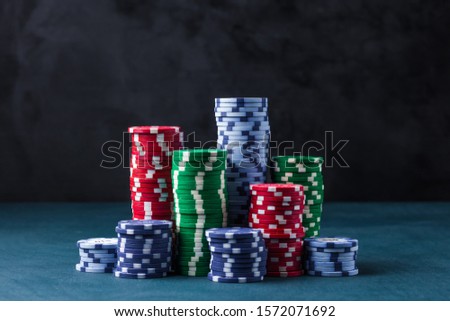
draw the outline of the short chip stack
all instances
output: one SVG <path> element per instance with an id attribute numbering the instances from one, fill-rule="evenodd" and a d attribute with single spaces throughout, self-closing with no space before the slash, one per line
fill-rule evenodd
<path id="1" fill-rule="evenodd" d="M 306 259 L 304 267 L 308 275 L 317 276 L 333 277 L 354 276 L 358 274 L 358 269 L 356 265 L 356 261 L 358 249 L 358 240 L 344 237 L 333 237 L 331 238 L 323 237 L 317 238 L 306 238 L 305 241 Z"/>
<path id="2" fill-rule="evenodd" d="M 76 270 L 81 272 L 96 273 L 112 273 L 116 265 L 117 257 L 117 238 L 92 238 L 84 240 L 79 240 L 76 245 L 79 249 L 80 263 L 76 264 Z"/>
<path id="3" fill-rule="evenodd" d="M 126 220 L 119 221 L 115 231 L 118 233 L 118 244 L 117 253 L 118 259 L 115 271 L 115 276 L 120 278 L 143 279 L 166 277 L 170 269 L 172 250 L 172 222 L 164 220 Z"/>
<path id="4" fill-rule="evenodd" d="M 303 184 L 305 197 L 305 206 L 303 214 L 303 225 L 305 229 L 306 237 L 311 237 L 319 235 L 322 212 L 322 205 L 324 198 L 324 185 L 322 173 L 322 168 L 323 158 L 319 157 L 297 156 L 278 156 L 274 158 L 274 167 L 272 173 L 273 182 L 285 183 Z"/>
<path id="5" fill-rule="evenodd" d="M 261 231 L 249 228 L 242 228 L 215 228 L 207 230 L 206 233 L 212 255 L 210 265 L 211 270 L 208 274 L 208 279 L 214 282 L 227 283 L 246 283 L 262 281 L 267 271 L 266 266 L 267 252 Z"/>
<path id="6" fill-rule="evenodd" d="M 228 151 L 227 164 L 227 183 L 229 195 L 229 207 L 228 226 L 248 226 L 248 212 L 250 196 L 249 189 L 250 184 L 266 182 L 266 178 L 268 153 L 268 149 L 270 138 L 270 129 L 268 115 L 268 102 L 267 98 L 261 97 L 247 97 L 243 98 L 215 98 L 215 113 L 218 130 L 218 146 L 224 148 Z"/>
<path id="7" fill-rule="evenodd" d="M 129 132 L 131 136 L 132 143 L 130 161 L 130 187 L 132 204 L 131 205 L 134 219 L 172 220 L 172 204 L 173 198 L 171 180 L 171 172 L 172 156 L 173 150 L 177 150 L 183 147 L 183 135 L 179 127 L 173 126 L 140 126 L 138 127 L 130 127 Z"/>
<path id="8" fill-rule="evenodd" d="M 249 225 L 253 228 L 257 228 L 262 230 L 268 252 L 267 271 L 267 276 L 282 277 L 291 277 L 303 275 L 302 263 L 301 259 L 303 246 L 302 238 L 305 236 L 302 224 L 302 216 L 305 198 L 302 185 L 286 184 L 256 184 L 250 186 L 252 195 L 249 216 Z"/>
<path id="9" fill-rule="evenodd" d="M 200 149 L 198 150 L 184 150 L 174 151 L 173 159 L 172 174 L 174 201 L 174 210 L 176 222 L 176 233 L 178 241 L 177 252 L 177 270 L 181 275 L 196 276 L 206 276 L 209 271 L 210 252 L 204 231 L 209 228 L 226 226 L 227 218 L 227 193 L 225 176 L 226 154 L 226 150 L 209 149 Z"/>

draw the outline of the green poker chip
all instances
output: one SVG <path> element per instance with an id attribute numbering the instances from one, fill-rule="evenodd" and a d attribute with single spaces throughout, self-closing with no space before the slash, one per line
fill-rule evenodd
<path id="1" fill-rule="evenodd" d="M 224 149 L 190 149 L 188 150 L 174 150 L 173 153 L 173 157 L 177 159 L 181 159 L 194 160 L 194 161 L 199 158 L 206 157 L 218 157 L 223 158 L 227 156 L 227 151 Z"/>

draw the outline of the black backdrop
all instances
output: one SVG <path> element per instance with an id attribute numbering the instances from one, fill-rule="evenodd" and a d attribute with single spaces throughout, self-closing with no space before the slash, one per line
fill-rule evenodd
<path id="1" fill-rule="evenodd" d="M 325 170 L 326 200 L 368 201 L 373 200 L 450 200 L 450 13 L 449 1 L 410 0 L 286 1 L 243 1 L 45 0 L 0 0 L 0 137 L 2 144 L 0 163 L 0 200 L 15 201 L 111 201 L 128 199 L 128 171 L 124 169 L 100 169 L 102 143 L 109 140 L 121 140 L 121 134 L 129 125 L 146 124 L 180 125 L 188 132 L 195 131 L 200 140 L 216 139 L 213 97 L 242 96 L 268 96 L 270 105 L 270 118 L 273 136 L 277 140 L 294 140 L 297 147 L 309 140 L 323 141 L 325 131 L 333 131 L 335 140 L 347 139 L 351 142 L 341 151 L 351 168 L 332 167 Z"/>

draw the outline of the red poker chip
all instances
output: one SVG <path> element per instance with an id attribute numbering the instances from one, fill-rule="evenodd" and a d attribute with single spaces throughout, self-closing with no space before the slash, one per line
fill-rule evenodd
<path id="1" fill-rule="evenodd" d="M 173 216 L 169 215 L 153 214 L 144 214 L 133 212 L 133 218 L 139 219 L 143 219 L 162 220 L 171 220 Z"/>
<path id="2" fill-rule="evenodd" d="M 266 249 L 271 253 L 302 253 L 303 251 L 303 247 L 301 246 L 294 246 L 296 247 L 292 247 L 284 248 L 285 247 L 280 248 L 272 247 Z"/>
<path id="3" fill-rule="evenodd" d="M 302 212 L 303 210 L 303 206 L 299 205 L 295 205 L 290 207 L 279 207 L 271 205 L 261 205 L 250 203 L 250 208 L 252 212 L 261 213 L 265 213 L 270 214 L 276 211 L 278 215 L 289 213 L 293 211 L 298 211 Z"/>
<path id="4" fill-rule="evenodd" d="M 287 196 L 279 197 L 262 196 L 258 195 L 252 195 L 251 197 L 253 201 L 272 203 L 303 203 L 304 201 L 304 196 L 294 197 Z"/>
<path id="5" fill-rule="evenodd" d="M 281 234 L 304 234 L 304 231 L 302 226 L 282 227 L 274 227 L 266 225 L 260 224 L 251 224 L 250 228 L 251 227 L 253 228 L 262 230 L 263 233 L 276 235 Z M 275 236 L 272 238 L 283 238 L 281 237 L 275 237 Z M 300 236 L 296 238 L 300 238 L 303 236 Z"/>
<path id="6" fill-rule="evenodd" d="M 167 168 L 171 168 L 171 161 L 168 160 L 163 162 L 155 162 L 144 160 L 135 160 L 131 159 L 130 162 L 130 166 L 131 168 L 144 169 L 150 168 L 151 169 L 155 169 L 162 168 L 160 169 Z"/>
<path id="7" fill-rule="evenodd" d="M 268 251 L 268 258 L 278 258 L 279 260 L 282 259 L 286 260 L 286 259 L 290 260 L 297 259 L 297 257 L 301 257 L 302 255 L 302 251 L 292 252 L 274 252 Z M 271 260 L 271 262 L 274 261 L 276 260 Z"/>
<path id="8" fill-rule="evenodd" d="M 269 256 L 267 260 L 267 264 L 280 264 L 285 265 L 292 264 L 301 263 L 302 259 L 301 256 L 297 255 L 295 257 L 293 256 L 289 257 L 285 257 Z"/>
<path id="9" fill-rule="evenodd" d="M 303 246 L 303 240 L 300 238 L 296 238 L 298 239 L 265 239 L 266 246 L 278 245 L 283 244 L 291 245 L 294 244 L 302 244 Z M 281 245 L 283 246 L 285 245 Z"/>
<path id="10" fill-rule="evenodd" d="M 132 209 L 139 209 L 145 211 L 152 211 L 163 210 L 170 211 L 172 210 L 172 206 L 171 202 L 160 202 L 140 201 L 136 201 L 132 200 L 131 205 Z"/>
<path id="11" fill-rule="evenodd" d="M 254 228 L 261 229 L 269 231 L 274 231 L 284 233 L 294 233 L 298 232 L 296 230 L 300 229 L 302 227 L 302 223 L 284 224 L 285 225 L 274 223 L 261 223 L 249 222 L 249 227 Z"/>
<path id="12" fill-rule="evenodd" d="M 142 169 L 136 169 L 130 168 L 130 175 L 150 176 L 151 177 L 171 177 L 171 169 L 169 168 L 162 170 Z"/>
<path id="13" fill-rule="evenodd" d="M 165 220 L 172 219 L 172 213 L 166 212 L 146 212 L 135 210 L 133 210 L 133 214 L 136 216 L 141 217 L 152 217 L 155 219 L 160 219 Z"/>
<path id="14" fill-rule="evenodd" d="M 172 188 L 168 188 L 166 187 L 162 188 L 148 187 L 136 187 L 130 186 L 130 191 L 133 192 L 148 194 L 164 194 L 168 193 L 168 195 L 172 195 L 174 193 L 173 192 Z"/>
<path id="15" fill-rule="evenodd" d="M 155 178 L 157 177 L 153 178 L 134 176 L 131 176 L 130 179 L 130 184 L 134 184 L 151 185 L 169 184 L 171 185 L 172 181 L 170 177 L 162 178 L 164 177 Z"/>
<path id="16" fill-rule="evenodd" d="M 141 190 L 152 191 L 156 189 L 163 189 L 168 191 L 166 192 L 170 192 L 173 193 L 172 185 L 170 184 L 166 184 L 162 183 L 158 184 L 142 184 L 138 183 L 132 184 L 131 182 L 130 186 L 130 190 L 135 191 L 137 190 L 131 190 L 134 189 L 138 189 L 138 191 Z"/>
<path id="17" fill-rule="evenodd" d="M 128 132 L 131 133 L 156 134 L 169 132 L 170 133 L 177 133 L 181 132 L 181 127 L 177 126 L 134 126 L 128 128 Z"/>
<path id="18" fill-rule="evenodd" d="M 173 202 L 173 198 L 172 196 L 161 194 L 163 195 L 157 196 L 159 195 L 145 194 L 146 195 L 138 194 L 134 195 L 132 191 L 131 194 L 131 199 L 135 201 L 146 201 L 153 202 L 164 203 L 169 202 L 169 203 Z"/>
<path id="19" fill-rule="evenodd" d="M 288 239 L 292 239 L 301 237 L 302 239 L 305 235 L 305 232 L 301 233 L 285 233 L 281 234 L 279 233 L 269 232 L 263 231 L 262 233 L 264 238 L 277 238 Z"/>
<path id="20" fill-rule="evenodd" d="M 303 191 L 295 192 L 266 192 L 251 190 L 250 193 L 251 197 L 255 196 L 274 197 L 299 197 L 304 197 L 304 193 Z"/>
<path id="21" fill-rule="evenodd" d="M 286 225 L 291 226 L 295 224 L 301 224 L 302 222 L 302 218 L 298 216 L 286 219 L 287 218 L 282 218 L 278 217 L 278 218 L 274 217 L 272 218 L 264 217 L 264 215 L 261 216 L 249 215 L 249 222 L 253 224 L 274 224 L 279 225 L 285 227 Z"/>
<path id="22" fill-rule="evenodd" d="M 271 201 L 257 200 L 253 198 L 251 198 L 250 204 L 252 204 L 256 206 L 272 206 L 282 210 L 284 210 L 287 208 L 293 208 L 296 206 L 301 206 L 298 208 L 303 208 L 304 204 L 303 205 L 303 201 L 285 202 L 277 202 Z"/>
<path id="23" fill-rule="evenodd" d="M 169 144 L 174 143 L 180 144 L 183 142 L 184 136 L 183 134 L 176 134 L 162 133 L 154 135 L 150 135 L 136 134 L 136 133 L 130 135 L 130 142 L 137 143 L 149 142 L 152 143 L 161 143 L 169 145 Z"/>
<path id="24" fill-rule="evenodd" d="M 172 161 L 171 157 L 163 156 L 162 157 L 153 155 L 148 156 L 144 156 L 131 154 L 130 156 L 130 160 L 131 162 L 142 163 L 147 163 L 155 165 L 164 164 L 170 164 L 173 162 Z"/>
<path id="25" fill-rule="evenodd" d="M 296 271 L 278 272 L 270 272 L 268 271 L 266 275 L 268 277 L 296 277 L 301 276 L 304 274 L 303 270 L 300 270 Z"/>
<path id="26" fill-rule="evenodd" d="M 258 184 L 250 185 L 250 189 L 255 191 L 268 192 L 274 192 L 281 191 L 279 192 L 294 191 L 303 191 L 303 186 L 298 184 L 286 184 L 270 183 L 266 183 L 264 184 Z"/>
<path id="27" fill-rule="evenodd" d="M 302 263 L 299 261 L 291 261 L 293 262 L 278 263 L 274 263 L 266 264 L 267 271 L 281 271 L 298 270 L 302 269 Z"/>

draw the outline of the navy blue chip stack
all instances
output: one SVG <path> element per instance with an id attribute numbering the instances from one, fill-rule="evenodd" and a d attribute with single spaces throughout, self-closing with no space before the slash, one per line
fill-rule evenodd
<path id="1" fill-rule="evenodd" d="M 335 237 L 331 238 L 325 237 L 319 237 L 317 238 L 307 238 L 304 240 L 306 255 L 306 260 L 304 264 L 304 267 L 308 275 L 317 276 L 333 277 L 352 276 L 357 275 L 359 271 L 356 265 L 356 261 L 358 249 L 358 240 L 344 237 Z"/>
<path id="2" fill-rule="evenodd" d="M 226 171 L 229 200 L 228 226 L 248 226 L 248 215 L 250 196 L 249 184 L 266 183 L 266 178 L 268 154 L 268 148 L 270 140 L 270 129 L 268 115 L 268 99 L 263 97 L 246 97 L 242 98 L 215 98 L 215 114 L 218 131 L 218 147 L 228 150 Z"/>
<path id="3" fill-rule="evenodd" d="M 116 265 L 117 257 L 117 238 L 91 238 L 89 239 L 77 241 L 77 247 L 79 248 L 80 262 L 75 266 L 77 271 L 91 273 L 112 273 Z"/>
<path id="4" fill-rule="evenodd" d="M 210 271 L 208 274 L 208 279 L 214 282 L 227 283 L 249 283 L 262 281 L 267 272 L 266 268 L 267 252 L 261 231 L 256 229 L 234 227 L 236 228 L 214 228 L 206 231 L 206 235 L 211 253 Z"/>
<path id="5" fill-rule="evenodd" d="M 157 278 L 167 276 L 171 266 L 172 226 L 172 222 L 164 220 L 127 220 L 123 221 L 119 221 L 115 231 L 118 233 L 117 257 L 118 256 L 117 266 L 114 272 L 116 277 L 122 278 L 141 279 Z"/>

